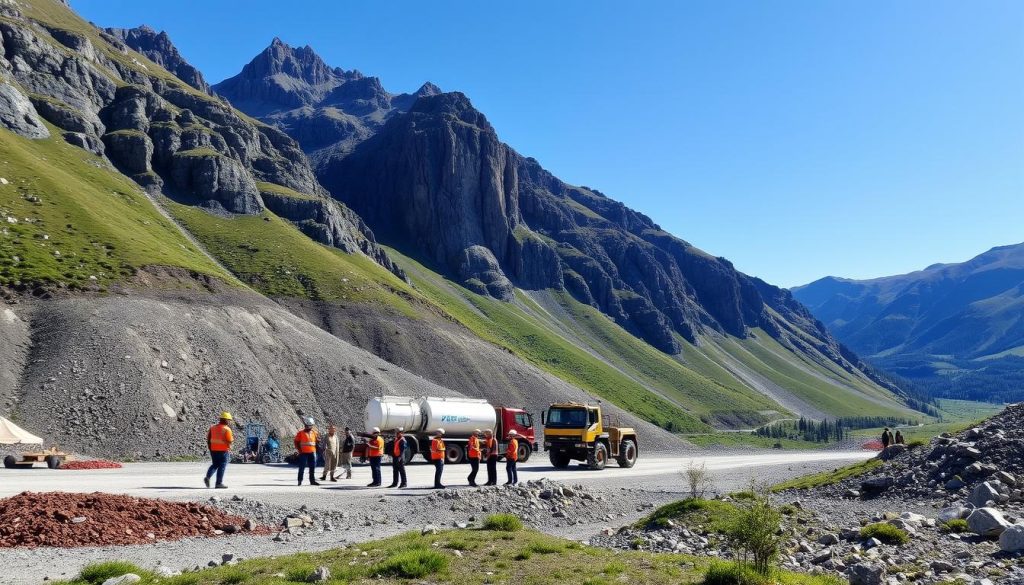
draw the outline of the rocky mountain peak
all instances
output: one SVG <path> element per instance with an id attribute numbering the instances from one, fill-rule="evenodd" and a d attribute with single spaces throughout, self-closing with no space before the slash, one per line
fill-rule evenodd
<path id="1" fill-rule="evenodd" d="M 210 87 L 199 70 L 186 61 L 175 46 L 166 32 L 162 31 L 157 31 L 145 24 L 138 27 L 128 29 L 120 28 L 107 28 L 104 32 L 122 41 L 130 48 L 142 54 L 155 63 L 161 66 L 189 85 L 206 93 L 210 93 Z"/>
<path id="2" fill-rule="evenodd" d="M 455 119 L 486 131 L 492 131 L 492 128 L 484 115 L 475 108 L 467 96 L 460 92 L 449 92 L 422 96 L 414 102 L 410 110 L 411 114 L 422 114 L 428 116 L 437 116 Z"/>

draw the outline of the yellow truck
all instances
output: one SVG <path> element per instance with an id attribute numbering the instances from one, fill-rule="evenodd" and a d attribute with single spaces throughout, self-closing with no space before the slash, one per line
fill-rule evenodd
<path id="1" fill-rule="evenodd" d="M 620 467 L 629 468 L 634 465 L 638 457 L 639 444 L 635 428 L 606 426 L 600 403 L 592 405 L 571 402 L 552 404 L 542 415 L 544 430 L 544 450 L 548 452 L 550 461 L 555 468 L 567 468 L 572 460 L 585 461 L 590 469 L 600 470 L 606 466 L 609 458 L 614 458 Z"/>

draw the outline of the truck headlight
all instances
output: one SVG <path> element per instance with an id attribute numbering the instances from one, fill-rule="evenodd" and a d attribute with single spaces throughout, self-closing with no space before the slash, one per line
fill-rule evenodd
<path id="1" fill-rule="evenodd" d="M 547 448 L 551 447 L 552 443 L 549 441 L 545 441 L 544 443 L 544 447 Z"/>
<path id="2" fill-rule="evenodd" d="M 588 447 L 587 443 L 576 443 L 574 446 L 577 448 L 584 448 Z"/>

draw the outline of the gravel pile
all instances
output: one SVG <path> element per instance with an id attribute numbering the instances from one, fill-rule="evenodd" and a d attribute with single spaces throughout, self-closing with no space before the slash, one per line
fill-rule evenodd
<path id="1" fill-rule="evenodd" d="M 59 469 L 66 470 L 84 470 L 107 469 L 118 469 L 123 467 L 121 463 L 114 461 L 99 459 L 92 459 L 88 460 L 78 460 L 62 463 Z"/>
<path id="2" fill-rule="evenodd" d="M 96 493 L 82 494 L 55 492 L 24 492 L 13 497 L 0 500 L 0 547 L 73 547 L 142 544 L 200 536 L 205 537 L 239 533 L 268 534 L 269 530 L 251 519 L 226 513 L 210 506 L 186 502 L 173 502 Z"/>

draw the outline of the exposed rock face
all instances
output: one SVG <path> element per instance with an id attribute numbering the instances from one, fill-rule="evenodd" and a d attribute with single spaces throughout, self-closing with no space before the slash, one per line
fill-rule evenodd
<path id="1" fill-rule="evenodd" d="M 180 201 L 241 214 L 259 214 L 265 207 L 256 182 L 275 184 L 320 201 L 324 211 L 315 226 L 326 226 L 324 230 L 303 229 L 321 241 L 354 252 L 364 252 L 401 275 L 356 215 L 328 197 L 298 144 L 278 129 L 246 120 L 223 101 L 202 92 L 210 90 L 198 71 L 184 60 L 166 35 L 147 28 L 98 30 L 83 22 L 75 31 L 28 21 L 12 3 L 1 7 L 6 20 L 0 21 L 2 48 L 0 55 L 0 124 L 31 139 L 50 136 L 40 116 L 61 129 L 65 141 L 106 157 L 146 189 L 166 189 L 166 193 Z M 168 68 L 185 83 L 178 83 L 131 51 L 135 48 L 157 64 Z M 278 206 L 280 214 L 298 223 L 309 220 L 305 213 L 289 216 L 289 206 Z"/>
<path id="2" fill-rule="evenodd" d="M 146 25 L 130 29 L 114 28 L 105 28 L 106 33 L 122 41 L 130 48 L 144 55 L 149 59 L 162 67 L 193 87 L 206 93 L 210 93 L 210 88 L 200 72 L 183 58 L 171 41 L 165 31 L 157 32 Z"/>

